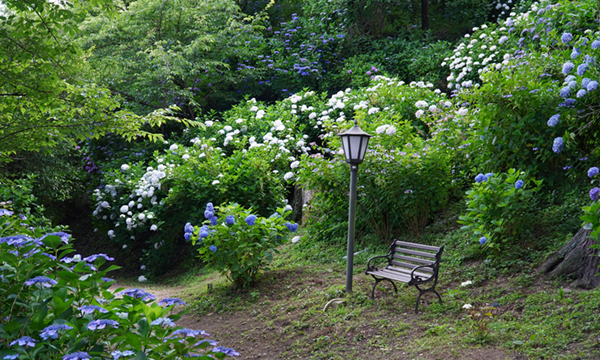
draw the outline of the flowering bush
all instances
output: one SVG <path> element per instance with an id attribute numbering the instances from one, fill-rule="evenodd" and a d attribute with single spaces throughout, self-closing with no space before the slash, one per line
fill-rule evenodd
<path id="1" fill-rule="evenodd" d="M 184 312 L 174 313 L 174 306 L 186 304 L 179 299 L 164 299 L 156 304 L 154 295 L 140 289 L 118 289 L 111 291 L 111 286 L 116 284 L 114 280 L 106 277 L 107 272 L 113 270 L 117 266 L 102 267 L 106 262 L 115 260 L 106 254 L 98 254 L 85 257 L 73 253 L 70 235 L 63 232 L 46 233 L 42 230 L 29 228 L 28 221 L 20 219 L 7 209 L 0 209 L 0 296 L 3 300 L 0 304 L 0 359 L 59 359 L 68 360 L 136 358 L 141 359 L 183 359 L 189 356 L 198 355 L 204 359 L 223 358 L 237 353 L 229 348 L 215 347 L 216 342 L 208 340 L 197 340 L 198 336 L 209 336 L 204 332 L 179 327 L 174 323 Z"/>
<path id="2" fill-rule="evenodd" d="M 467 214 L 460 217 L 459 223 L 464 224 L 463 229 L 471 232 L 473 241 L 491 250 L 493 255 L 498 255 L 512 245 L 518 245 L 519 236 L 528 224 L 526 214 L 531 200 L 534 194 L 539 191 L 542 181 L 533 179 L 529 180 L 525 173 L 510 169 L 508 173 L 492 174 L 478 174 L 471 190 L 467 191 Z"/>
<path id="3" fill-rule="evenodd" d="M 269 265 L 273 258 L 273 254 L 278 252 L 276 248 L 282 244 L 287 233 L 297 231 L 298 225 L 285 220 L 291 212 L 291 207 L 281 208 L 267 218 L 254 215 L 251 210 L 245 209 L 237 204 L 224 205 L 213 208 L 212 203 L 208 203 L 205 212 L 206 220 L 203 226 L 192 226 L 188 223 L 184 228 L 185 237 L 194 243 L 200 245 L 198 251 L 199 257 L 211 267 L 229 278 L 236 286 L 245 287 L 251 283 L 261 271 L 269 270 Z"/>

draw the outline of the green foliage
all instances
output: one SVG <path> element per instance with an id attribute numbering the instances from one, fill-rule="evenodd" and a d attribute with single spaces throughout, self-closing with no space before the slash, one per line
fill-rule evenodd
<path id="1" fill-rule="evenodd" d="M 45 227 L 50 226 L 50 222 L 47 219 L 43 217 L 44 207 L 38 204 L 36 196 L 33 194 L 35 181 L 35 177 L 30 175 L 24 178 L 14 180 L 6 179 L 0 179 L 0 206 L 9 208 L 14 211 L 22 217 L 27 218 L 33 216 L 33 218 L 29 221 L 36 226 Z"/>
<path id="2" fill-rule="evenodd" d="M 260 272 L 270 270 L 269 265 L 273 259 L 273 255 L 278 253 L 277 247 L 281 245 L 288 230 L 295 231 L 299 225 L 288 222 L 286 218 L 291 212 L 291 208 L 281 208 L 268 218 L 253 215 L 251 209 L 245 209 L 237 204 L 222 205 L 214 208 L 209 202 L 205 214 L 208 219 L 202 227 L 194 227 L 191 237 L 192 243 L 200 245 L 198 249 L 199 258 L 211 268 L 226 276 L 238 287 L 248 287 Z"/>
<path id="3" fill-rule="evenodd" d="M 467 192 L 467 214 L 460 217 L 459 223 L 464 224 L 463 229 L 472 233 L 472 241 L 479 240 L 480 244 L 494 256 L 503 256 L 515 246 L 520 246 L 519 237 L 530 224 L 527 217 L 531 200 L 536 192 L 540 190 L 542 180 L 529 179 L 525 172 L 520 172 L 510 169 L 507 173 L 478 175 L 472 189 Z"/>
<path id="4" fill-rule="evenodd" d="M 71 256 L 74 251 L 69 241 L 70 235 L 62 232 L 46 233 L 40 228 L 32 230 L 27 221 L 4 213 L 0 219 L 0 297 L 5 300 L 0 303 L 0 356 L 4 358 L 51 359 L 64 358 L 69 354 L 83 352 L 94 358 L 116 358 L 115 351 L 127 352 L 139 359 L 185 359 L 189 354 L 200 353 L 202 359 L 212 359 L 209 354 L 223 359 L 226 354 L 207 349 L 209 342 L 197 342 L 197 333 L 193 335 L 174 324 L 186 311 L 174 313 L 174 305 L 166 303 L 162 306 L 153 301 L 154 295 L 138 289 L 130 289 L 121 294 L 122 287 L 111 292 L 110 287 L 116 284 L 114 280 L 106 278 L 106 273 L 117 268 L 116 266 L 104 267 L 105 262 L 114 260 L 104 254 L 83 258 L 79 255 Z M 64 328 L 53 332 L 51 326 Z"/>

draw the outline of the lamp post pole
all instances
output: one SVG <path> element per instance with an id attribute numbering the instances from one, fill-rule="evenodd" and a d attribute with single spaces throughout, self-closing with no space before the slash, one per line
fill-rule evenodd
<path id="1" fill-rule="evenodd" d="M 355 225 L 356 200 L 357 184 L 357 180 L 358 164 L 352 164 L 351 167 L 350 194 L 348 226 L 348 236 L 347 259 L 346 293 L 352 292 L 353 268 L 354 247 Z"/>

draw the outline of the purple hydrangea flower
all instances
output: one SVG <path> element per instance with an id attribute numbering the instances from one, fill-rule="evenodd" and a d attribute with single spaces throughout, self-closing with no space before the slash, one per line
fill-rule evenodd
<path id="1" fill-rule="evenodd" d="M 556 139 L 555 137 L 553 144 L 552 149 L 555 153 L 559 153 L 563 150 L 564 144 L 563 138 L 561 137 L 557 137 Z"/>
<path id="2" fill-rule="evenodd" d="M 592 178 L 596 176 L 600 171 L 598 167 L 591 167 L 588 171 L 587 173 L 588 177 Z"/>
<path id="3" fill-rule="evenodd" d="M 129 289 L 122 291 L 116 295 L 119 295 L 128 296 L 132 297 L 146 301 L 147 300 L 154 300 L 155 298 L 154 294 L 148 293 L 143 289 L 139 289 L 133 288 L 134 289 Z"/>
<path id="4" fill-rule="evenodd" d="M 63 360 L 87 360 L 91 359 L 88 353 L 84 352 L 76 352 L 74 353 L 65 355 L 63 358 Z"/>
<path id="5" fill-rule="evenodd" d="M 591 199 L 591 200 L 595 201 L 597 200 L 599 195 L 600 195 L 600 188 L 596 187 L 589 191 L 589 195 Z"/>
<path id="6" fill-rule="evenodd" d="M 587 91 L 583 89 L 580 89 L 577 93 L 576 95 L 578 99 L 579 98 L 584 97 L 587 93 Z"/>
<path id="7" fill-rule="evenodd" d="M 516 189 L 519 189 L 523 187 L 523 180 L 520 180 L 516 181 L 514 186 L 515 186 Z"/>
<path id="8" fill-rule="evenodd" d="M 482 236 L 479 240 L 479 243 L 482 245 L 486 243 L 487 239 L 484 235 L 483 238 Z"/>
<path id="9" fill-rule="evenodd" d="M 585 63 L 581 64 L 577 67 L 577 73 L 579 76 L 583 76 L 587 70 L 588 65 Z"/>
<path id="10" fill-rule="evenodd" d="M 102 253 L 98 253 L 100 254 L 95 254 L 82 259 L 84 260 L 83 261 L 89 262 L 93 262 L 100 257 L 104 258 L 107 261 L 114 261 L 114 258 Z"/>
<path id="11" fill-rule="evenodd" d="M 106 277 L 102 277 L 101 280 L 104 282 L 110 282 L 115 281 L 114 279 Z"/>
<path id="12" fill-rule="evenodd" d="M 57 236 L 61 238 L 61 241 L 65 243 L 66 244 L 68 244 L 68 241 L 71 235 L 67 233 L 63 232 L 52 232 L 54 233 L 49 233 L 45 235 L 42 239 L 46 237 L 47 236 Z"/>
<path id="13" fill-rule="evenodd" d="M 180 305 L 187 306 L 187 304 L 182 300 L 178 298 L 165 298 L 158 302 L 159 305 L 167 306 Z"/>
<path id="14" fill-rule="evenodd" d="M 106 319 L 102 319 L 100 320 L 93 320 L 88 323 L 88 329 L 91 330 L 105 329 L 108 326 L 115 328 L 119 328 L 119 324 L 117 321 L 113 320 Z"/>
<path id="15" fill-rule="evenodd" d="M 120 351 L 116 350 L 118 351 L 113 351 L 111 354 L 112 357 L 113 355 L 113 360 L 116 360 L 120 358 L 121 357 L 126 357 L 135 355 L 135 352 L 131 350 Z"/>
<path id="16" fill-rule="evenodd" d="M 194 230 L 192 225 L 189 222 L 185 224 L 184 229 L 184 233 L 193 233 L 193 229 Z"/>
<path id="17" fill-rule="evenodd" d="M 596 49 L 600 48 L 600 41 L 598 40 L 594 40 L 592 43 L 591 48 L 595 50 Z"/>
<path id="18" fill-rule="evenodd" d="M 14 212 L 6 209 L 0 209 L 0 216 L 6 216 L 4 215 L 11 216 L 15 213 Z"/>
<path id="19" fill-rule="evenodd" d="M 478 183 L 480 183 L 486 181 L 487 179 L 485 175 L 481 173 L 479 173 L 475 178 L 475 182 Z"/>
<path id="20" fill-rule="evenodd" d="M 254 215 L 248 215 L 245 220 L 247 224 L 251 226 L 254 225 L 257 217 Z"/>
<path id="21" fill-rule="evenodd" d="M 196 337 L 200 335 L 203 336 L 211 336 L 203 330 L 194 330 L 186 328 L 182 328 L 184 329 L 179 329 L 173 332 L 173 335 L 182 335 L 185 337 Z"/>
<path id="22" fill-rule="evenodd" d="M 96 305 L 84 305 L 86 306 L 79 307 L 78 310 L 79 310 L 86 314 L 90 314 L 94 312 L 94 311 L 98 311 L 101 313 L 108 313 L 108 310 Z"/>
<path id="23" fill-rule="evenodd" d="M 59 324 L 55 325 L 51 325 L 47 327 L 40 332 L 40 336 L 45 340 L 49 338 L 56 339 L 60 330 L 69 330 L 73 329 L 73 327 L 68 325 L 62 324 Z"/>
<path id="24" fill-rule="evenodd" d="M 561 89 L 559 93 L 562 98 L 564 98 L 564 99 L 569 97 L 571 93 L 571 88 L 567 86 L 562 88 Z"/>
<path id="25" fill-rule="evenodd" d="M 218 218 L 217 216 L 213 216 L 210 220 L 212 226 L 216 226 L 218 223 Z"/>
<path id="26" fill-rule="evenodd" d="M 596 81 L 590 81 L 587 86 L 587 90 L 590 91 L 591 91 L 595 90 L 598 86 L 598 82 Z"/>
<path id="27" fill-rule="evenodd" d="M 13 360 L 18 359 L 20 355 L 20 354 L 16 353 L 18 354 L 14 354 L 10 355 L 11 354 L 4 356 L 4 358 L 2 359 Z"/>
<path id="28" fill-rule="evenodd" d="M 219 352 L 224 353 L 228 356 L 239 356 L 240 354 L 233 349 L 219 346 L 212 349 L 213 352 Z"/>
<path id="29" fill-rule="evenodd" d="M 560 114 L 556 114 L 552 116 L 551 116 L 547 123 L 547 124 L 549 127 L 553 127 L 557 125 L 559 122 L 560 118 Z"/>
<path id="30" fill-rule="evenodd" d="M 194 344 L 194 347 L 196 347 L 204 343 L 208 343 L 209 345 L 214 346 L 218 345 L 219 343 L 218 341 L 210 340 L 201 340 Z"/>
<path id="31" fill-rule="evenodd" d="M 562 72 L 565 76 L 566 75 L 573 70 L 575 66 L 574 65 L 572 62 L 568 61 L 563 65 Z"/>
<path id="32" fill-rule="evenodd" d="M 561 37 L 561 41 L 564 43 L 568 43 L 573 39 L 573 35 L 570 33 L 564 33 Z"/>
<path id="33" fill-rule="evenodd" d="M 58 282 L 45 276 L 37 276 L 25 282 L 25 286 L 30 286 L 36 283 L 40 284 L 41 286 L 49 288 L 53 285 L 59 284 L 58 283 Z"/>
<path id="34" fill-rule="evenodd" d="M 214 245 L 212 245 L 209 247 L 210 251 L 215 252 L 217 251 L 217 247 Z"/>
<path id="35" fill-rule="evenodd" d="M 507 41 L 508 39 L 508 37 L 506 36 L 502 36 L 499 40 L 499 44 L 501 44 Z"/>
<path id="36" fill-rule="evenodd" d="M 20 338 L 15 340 L 10 343 L 10 346 L 14 346 L 15 344 L 22 347 L 24 346 L 35 347 L 35 343 L 38 342 L 38 341 L 28 336 L 24 336 Z"/>
<path id="37" fill-rule="evenodd" d="M 225 220 L 225 222 L 229 225 L 233 225 L 235 223 L 235 219 L 234 215 L 228 215 Z"/>
<path id="38" fill-rule="evenodd" d="M 298 224 L 287 222 L 286 224 L 285 222 L 285 226 L 292 232 L 295 232 L 298 228 Z"/>

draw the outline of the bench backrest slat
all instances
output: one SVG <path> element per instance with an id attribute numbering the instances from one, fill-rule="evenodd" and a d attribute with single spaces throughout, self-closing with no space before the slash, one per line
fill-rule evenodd
<path id="1" fill-rule="evenodd" d="M 397 253 L 401 253 L 418 256 L 426 257 L 435 259 L 436 258 L 436 254 L 434 253 L 430 253 L 402 248 L 395 246 L 393 250 L 393 251 Z"/>
<path id="2" fill-rule="evenodd" d="M 410 243 L 402 241 L 396 240 L 394 244 L 397 246 L 409 247 L 417 249 L 433 251 L 438 252 L 440 248 L 435 246 L 425 245 L 413 243 Z"/>
<path id="3" fill-rule="evenodd" d="M 392 270 L 396 272 L 405 274 L 410 275 L 412 271 L 403 268 L 399 268 L 391 266 L 389 266 L 385 269 L 390 270 Z M 433 274 L 431 273 L 418 272 L 414 272 L 415 275 L 420 276 L 426 278 L 433 276 Z"/>
<path id="4" fill-rule="evenodd" d="M 409 271 L 419 266 L 421 265 L 419 265 L 411 264 L 392 260 L 390 263 L 395 266 L 409 269 Z M 419 271 L 434 273 L 433 268 L 427 267 L 423 267 L 425 268 L 419 268 Z"/>
<path id="5" fill-rule="evenodd" d="M 420 264 L 423 265 L 428 265 L 434 263 L 435 261 L 427 259 L 424 259 L 406 256 L 396 253 L 394 253 L 393 256 L 394 259 L 403 260 L 411 262 L 415 262 Z"/>

